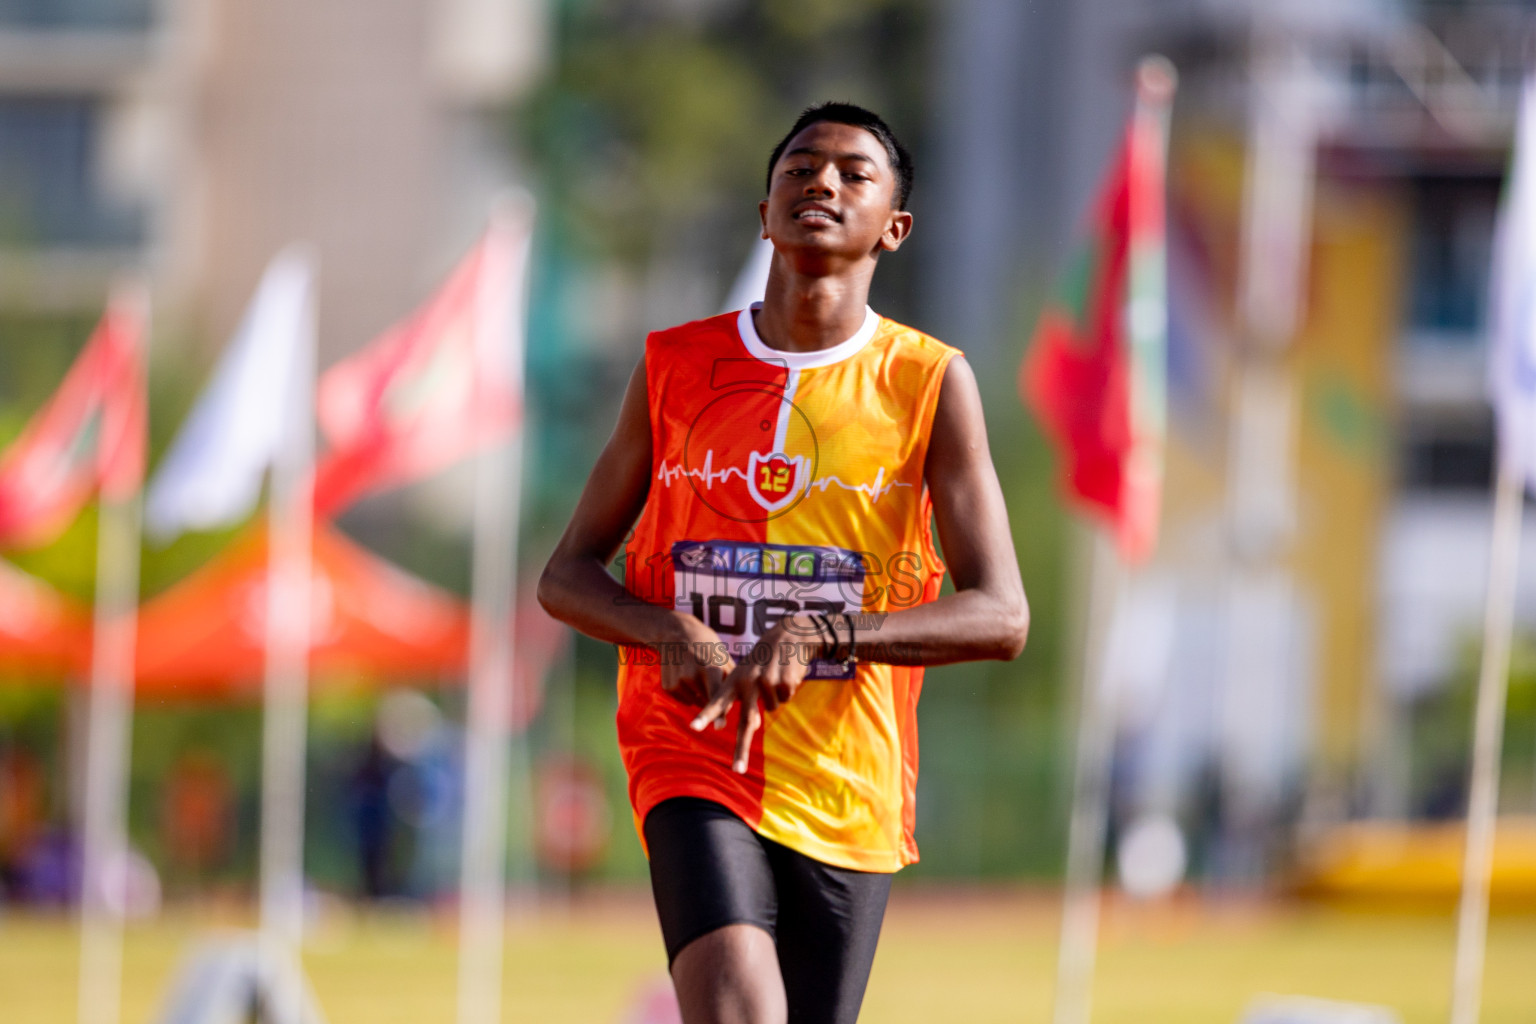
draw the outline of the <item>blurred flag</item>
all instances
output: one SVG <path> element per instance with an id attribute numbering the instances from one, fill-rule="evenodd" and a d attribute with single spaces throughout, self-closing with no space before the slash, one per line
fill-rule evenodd
<path id="1" fill-rule="evenodd" d="M 88 611 L 69 598 L 5 561 L 0 561 L 0 665 L 6 669 L 83 670 L 90 649 L 90 623 Z"/>
<path id="2" fill-rule="evenodd" d="M 321 378 L 317 399 L 321 429 L 331 447 L 316 470 L 315 510 L 323 515 L 336 512 L 360 496 L 427 475 L 510 433 L 520 421 L 522 401 L 522 336 L 521 283 L 530 241 L 530 218 L 524 213 L 510 213 L 496 216 L 485 236 L 456 268 L 442 287 L 416 312 L 365 349 L 331 368 Z"/>
<path id="3" fill-rule="evenodd" d="M 314 267 L 312 258 L 298 246 L 281 252 L 269 265 L 235 337 L 152 480 L 146 498 L 146 527 L 159 540 L 166 541 L 189 529 L 206 530 L 234 524 L 247 516 L 258 500 L 264 472 L 273 461 L 288 430 L 311 430 L 311 415 L 299 375 L 312 365 L 314 340 Z"/>
<path id="4" fill-rule="evenodd" d="M 1523 93 L 1511 166 L 1496 232 L 1491 285 L 1489 395 L 1497 413 L 1499 440 L 1505 455 L 1528 488 L 1536 484 L 1536 76 L 1527 79 Z"/>
<path id="5" fill-rule="evenodd" d="M 1155 74 L 1140 75 L 1137 106 L 1121 149 L 1094 208 L 1092 243 L 1073 260 L 1062 294 L 1043 311 L 1020 373 L 1020 391 L 1061 451 L 1068 497 L 1112 521 L 1123 557 L 1130 563 L 1146 559 L 1155 547 L 1161 497 L 1161 472 L 1166 400 L 1166 295 L 1164 190 L 1167 118 L 1172 86 L 1171 71 L 1161 83 Z"/>
<path id="6" fill-rule="evenodd" d="M 142 481 L 146 441 L 146 416 L 142 368 L 147 305 L 139 289 L 119 286 L 110 297 L 106 311 L 56 393 L 29 422 L 18 439 L 0 457 L 0 547 L 19 548 L 42 546 L 57 538 L 96 491 L 115 501 L 130 496 Z"/>

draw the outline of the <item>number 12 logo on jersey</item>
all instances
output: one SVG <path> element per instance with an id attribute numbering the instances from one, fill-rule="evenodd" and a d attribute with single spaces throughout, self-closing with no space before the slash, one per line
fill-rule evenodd
<path id="1" fill-rule="evenodd" d="M 798 455 L 791 458 L 780 452 L 765 454 L 751 451 L 748 458 L 747 487 L 752 499 L 768 512 L 776 512 L 792 502 L 805 489 L 808 466 L 805 456 Z"/>

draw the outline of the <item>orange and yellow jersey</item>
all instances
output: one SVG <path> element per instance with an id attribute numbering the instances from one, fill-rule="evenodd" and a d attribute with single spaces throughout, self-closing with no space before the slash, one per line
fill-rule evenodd
<path id="1" fill-rule="evenodd" d="M 637 598 L 690 612 L 709 624 L 738 660 L 783 615 L 803 610 L 885 613 L 935 599 L 945 571 L 931 540 L 931 504 L 924 480 L 925 457 L 944 370 L 956 349 L 869 311 L 858 334 L 831 349 L 797 354 L 770 349 L 756 334 L 751 309 L 655 332 L 646 340 L 645 367 L 653 448 L 652 478 L 646 504 L 625 551 L 625 586 Z M 660 660 L 675 654 L 663 649 L 620 647 L 618 731 L 637 827 L 655 804 L 677 796 L 703 797 L 728 807 L 760 834 L 830 865 L 888 873 L 919 858 L 913 834 L 918 753 L 916 710 L 923 668 L 860 661 L 855 667 L 815 661 L 795 698 L 767 716 L 754 741 L 746 774 L 731 771 L 739 709 L 733 709 L 727 728 L 694 733 L 688 725 L 696 711 L 662 691 Z M 879 643 L 877 620 L 867 615 L 858 641 Z"/>

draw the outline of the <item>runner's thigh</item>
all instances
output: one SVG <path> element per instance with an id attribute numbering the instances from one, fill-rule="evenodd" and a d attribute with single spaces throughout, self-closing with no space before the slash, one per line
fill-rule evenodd
<path id="1" fill-rule="evenodd" d="M 776 943 L 789 1009 L 789 1024 L 855 1024 L 875 954 L 892 878 L 891 874 L 863 872 L 830 866 L 769 840 L 761 840 L 772 864 L 778 891 L 778 920 Z"/>
<path id="2" fill-rule="evenodd" d="M 772 870 L 760 839 L 739 817 L 718 803 L 703 799 L 683 797 L 662 801 L 647 814 L 644 825 L 654 897 L 670 967 L 679 952 L 697 938 L 730 924 L 752 924 L 774 935 L 777 904 Z"/>

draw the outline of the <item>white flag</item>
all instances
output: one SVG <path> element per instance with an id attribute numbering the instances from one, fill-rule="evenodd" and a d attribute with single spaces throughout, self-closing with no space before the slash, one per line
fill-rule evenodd
<path id="1" fill-rule="evenodd" d="M 1490 398 L 1496 411 L 1501 457 L 1508 459 L 1528 488 L 1536 483 L 1536 76 L 1527 79 L 1522 97 L 1511 164 L 1497 225 L 1491 279 L 1489 370 Z"/>
<path id="2" fill-rule="evenodd" d="M 284 250 L 270 263 L 235 337 L 152 480 L 146 496 L 146 529 L 162 543 L 189 529 L 210 529 L 232 524 L 247 516 L 259 498 L 263 474 L 293 431 L 313 431 L 305 374 L 314 372 L 314 265 L 306 250 L 296 246 Z"/>
<path id="3" fill-rule="evenodd" d="M 771 241 L 759 237 L 751 250 L 731 289 L 722 312 L 733 312 L 738 311 L 764 298 L 774 250 Z"/>

